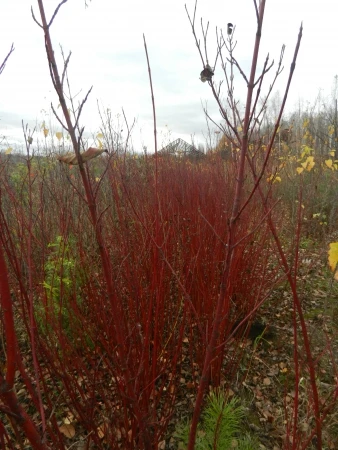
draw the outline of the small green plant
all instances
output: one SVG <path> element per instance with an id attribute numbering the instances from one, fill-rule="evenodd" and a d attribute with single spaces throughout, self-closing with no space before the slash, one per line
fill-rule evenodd
<path id="1" fill-rule="evenodd" d="M 53 325 L 58 324 L 61 330 L 66 334 L 68 338 L 75 339 L 77 327 L 77 320 L 74 308 L 74 301 L 77 309 L 81 310 L 83 306 L 83 302 L 79 293 L 80 288 L 84 281 L 84 277 L 82 272 L 79 268 L 73 252 L 75 244 L 74 238 L 70 237 L 67 241 L 61 236 L 57 236 L 55 242 L 48 244 L 51 252 L 45 264 L 45 269 L 43 285 L 46 293 L 46 305 L 38 303 L 35 310 L 35 314 L 39 331 L 45 335 L 51 336 Z"/>
<path id="2" fill-rule="evenodd" d="M 228 450 L 235 447 L 238 450 L 255 450 L 258 446 L 257 440 L 249 435 L 239 438 L 238 436 L 241 430 L 241 421 L 244 416 L 244 411 L 237 398 L 233 398 L 228 401 L 224 392 L 216 391 L 209 394 L 199 427 L 198 428 L 195 446 L 196 450 L 210 450 L 216 448 L 219 450 Z M 182 450 L 186 449 L 189 441 L 189 422 L 178 426 L 176 430 L 175 436 L 179 441 L 179 449 Z"/>

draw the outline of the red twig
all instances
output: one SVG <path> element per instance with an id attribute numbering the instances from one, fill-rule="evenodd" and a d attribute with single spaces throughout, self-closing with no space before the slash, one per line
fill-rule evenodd
<path id="1" fill-rule="evenodd" d="M 233 256 L 233 246 L 236 241 L 236 233 L 238 213 L 240 209 L 240 204 L 242 196 L 245 167 L 245 163 L 248 146 L 248 131 L 254 85 L 260 42 L 262 25 L 264 16 L 265 0 L 262 0 L 260 4 L 256 36 L 249 82 L 243 129 L 244 129 L 240 156 L 235 188 L 235 193 L 234 197 L 231 217 L 229 223 L 227 250 L 219 297 L 216 306 L 211 335 L 206 351 L 203 369 L 197 395 L 190 431 L 189 439 L 188 450 L 194 450 L 198 422 L 200 417 L 204 395 L 208 386 L 210 365 L 214 355 L 216 343 L 218 339 L 222 318 L 222 313 L 225 303 L 229 301 L 227 293 L 227 284 Z"/>

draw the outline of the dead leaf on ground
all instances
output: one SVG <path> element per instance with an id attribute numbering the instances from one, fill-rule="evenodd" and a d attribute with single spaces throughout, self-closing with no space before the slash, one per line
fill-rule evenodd
<path id="1" fill-rule="evenodd" d="M 59 427 L 59 431 L 63 434 L 68 438 L 70 438 L 70 439 L 74 437 L 76 432 L 75 431 L 75 427 L 71 424 L 64 424 L 60 426 Z"/>

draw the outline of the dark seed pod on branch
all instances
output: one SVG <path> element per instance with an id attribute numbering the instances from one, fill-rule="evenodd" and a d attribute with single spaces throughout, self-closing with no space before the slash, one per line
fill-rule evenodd
<path id="1" fill-rule="evenodd" d="M 233 29 L 233 25 L 232 23 L 228 23 L 227 26 L 227 34 L 230 35 L 232 34 Z"/>
<path id="2" fill-rule="evenodd" d="M 200 74 L 200 78 L 202 82 L 211 81 L 214 74 L 214 72 L 212 68 L 211 68 L 207 63 L 204 69 Z"/>

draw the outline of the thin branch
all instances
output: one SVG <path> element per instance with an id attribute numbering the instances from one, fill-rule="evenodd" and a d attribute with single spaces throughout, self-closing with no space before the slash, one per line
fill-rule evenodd
<path id="1" fill-rule="evenodd" d="M 268 62 L 269 58 L 269 54 L 268 54 L 264 63 L 264 65 L 260 77 L 258 78 L 259 82 L 259 86 L 256 92 L 256 96 L 252 109 L 249 121 L 249 125 L 248 126 L 250 127 L 256 110 L 258 101 L 260 97 L 261 89 L 265 74 L 267 73 L 266 69 Z M 252 134 L 255 127 L 255 123 L 251 128 L 251 130 L 249 138 L 250 139 Z M 254 87 L 257 86 L 255 82 Z"/>
<path id="2" fill-rule="evenodd" d="M 149 59 L 146 42 L 144 33 L 143 35 L 144 45 L 145 49 L 147 62 L 148 68 L 149 77 L 151 92 L 152 103 L 153 111 L 154 131 L 154 135 L 155 153 L 157 156 L 157 132 L 156 119 L 156 115 L 154 97 L 152 81 Z M 157 157 L 156 159 L 156 172 L 157 170 Z"/>
<path id="3" fill-rule="evenodd" d="M 256 118 L 259 118 L 263 111 L 265 110 L 266 104 L 275 84 L 278 77 L 282 72 L 284 68 L 282 65 L 284 55 L 285 45 L 283 45 L 281 51 L 278 65 L 274 79 L 270 86 L 267 94 L 264 100 L 261 108 L 259 112 L 256 116 Z"/>
<path id="4" fill-rule="evenodd" d="M 264 69 L 263 69 L 262 73 L 258 78 L 254 84 L 254 86 L 255 88 L 257 84 L 260 83 L 261 79 L 268 73 L 273 66 L 274 64 L 274 59 L 271 64 L 269 65 L 271 66 L 269 66 Z M 266 57 L 269 58 L 269 55 Z"/>
<path id="5" fill-rule="evenodd" d="M 31 11 L 32 17 L 34 21 L 39 27 L 43 29 L 43 27 L 37 20 L 34 14 L 33 8 L 31 5 Z"/>
<path id="6" fill-rule="evenodd" d="M 12 43 L 11 48 L 1 65 L 0 68 L 0 76 L 1 74 L 2 73 L 4 69 L 8 59 L 10 55 L 11 55 L 14 50 L 14 43 Z"/>
<path id="7" fill-rule="evenodd" d="M 125 112 L 123 108 L 122 107 L 122 111 L 124 119 L 127 129 L 127 137 L 125 141 L 125 147 L 124 154 L 126 155 L 127 150 L 130 137 L 131 137 L 132 131 L 136 123 L 136 119 L 134 118 L 133 122 L 130 128 L 125 114 Z"/>
<path id="8" fill-rule="evenodd" d="M 56 16 L 58 12 L 62 5 L 66 3 L 69 0 L 62 0 L 59 4 L 55 10 L 53 15 L 48 24 L 47 26 L 49 29 Z"/>
<path id="9" fill-rule="evenodd" d="M 256 15 L 258 25 L 260 21 L 259 13 L 259 10 L 257 5 L 257 1 L 256 0 L 252 0 L 254 1 L 254 4 Z"/>
<path id="10" fill-rule="evenodd" d="M 54 115 L 60 124 L 62 128 L 66 130 L 69 134 L 69 129 L 67 127 L 61 120 L 56 112 L 52 103 L 51 104 L 51 108 Z"/>
<path id="11" fill-rule="evenodd" d="M 87 100 L 93 88 L 93 86 L 91 86 L 91 87 L 88 91 L 85 97 L 82 101 L 79 108 L 77 115 L 76 120 L 74 127 L 77 127 L 78 125 L 79 120 L 82 112 L 83 107 Z"/>
<path id="12" fill-rule="evenodd" d="M 232 63 L 236 66 L 246 83 L 248 86 L 249 82 L 248 79 L 244 72 L 241 68 L 239 64 L 236 59 L 232 56 L 231 55 L 231 59 L 229 58 L 226 59 L 231 63 Z"/>
<path id="13" fill-rule="evenodd" d="M 207 35 L 209 27 L 209 20 L 207 23 L 206 31 L 204 31 L 203 23 L 203 19 L 201 17 L 201 26 L 203 38 L 204 44 L 204 52 L 206 59 L 206 64 L 210 64 L 209 63 L 207 52 Z"/>
<path id="14" fill-rule="evenodd" d="M 195 4 L 193 20 L 192 21 L 187 8 L 187 6 L 185 3 L 185 7 L 188 18 L 191 25 L 193 35 L 195 39 L 195 42 L 199 52 L 201 60 L 203 64 L 203 67 L 205 67 L 205 63 L 204 60 L 200 47 L 200 43 L 197 38 L 195 30 L 195 20 L 197 4 L 197 0 L 196 0 Z"/>
<path id="15" fill-rule="evenodd" d="M 61 78 L 61 85 L 63 88 L 64 83 L 64 79 L 66 74 L 69 62 L 72 52 L 70 51 L 68 56 L 66 60 L 64 60 L 64 67 L 63 72 Z"/>

